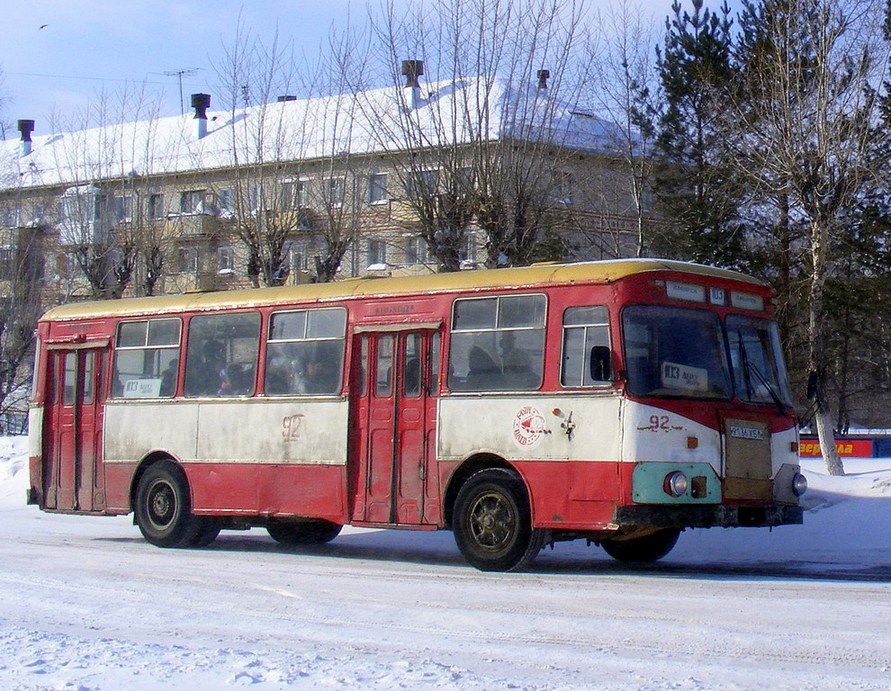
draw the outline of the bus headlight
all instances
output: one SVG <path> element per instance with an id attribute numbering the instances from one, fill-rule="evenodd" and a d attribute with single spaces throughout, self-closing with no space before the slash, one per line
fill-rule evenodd
<path id="1" fill-rule="evenodd" d="M 806 477 L 800 473 L 796 473 L 793 479 L 792 483 L 792 487 L 793 493 L 797 496 L 801 496 L 807 491 L 808 485 Z"/>
<path id="2" fill-rule="evenodd" d="M 688 488 L 688 480 L 685 474 L 680 471 L 673 471 L 664 478 L 663 488 L 666 494 L 675 497 L 680 497 L 686 495 Z"/>

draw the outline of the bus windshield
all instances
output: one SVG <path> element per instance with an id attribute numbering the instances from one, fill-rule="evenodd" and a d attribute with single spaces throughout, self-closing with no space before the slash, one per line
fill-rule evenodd
<path id="1" fill-rule="evenodd" d="M 760 404 L 774 404 L 781 408 L 792 405 L 776 324 L 770 321 L 741 315 L 729 315 L 726 321 L 727 340 L 717 314 L 707 311 L 661 306 L 631 306 L 623 312 L 627 382 L 630 393 L 641 396 L 662 396 L 729 399 L 735 392 L 741 401 Z"/>
<path id="2" fill-rule="evenodd" d="M 626 368 L 629 392 L 642 396 L 663 396 L 728 399 L 732 397 L 732 383 L 721 323 L 718 315 L 712 312 L 671 307 L 638 305 L 625 308 L 623 316 Z"/>

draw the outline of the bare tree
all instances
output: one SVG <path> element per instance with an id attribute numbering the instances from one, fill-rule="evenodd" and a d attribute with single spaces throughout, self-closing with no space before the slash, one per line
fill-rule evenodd
<path id="1" fill-rule="evenodd" d="M 373 53 L 385 62 L 374 65 L 382 80 L 405 85 L 388 91 L 369 92 L 360 104 L 378 147 L 387 152 L 391 169 L 404 191 L 396 196 L 413 212 L 408 227 L 421 235 L 444 270 L 460 269 L 473 226 L 482 230 L 488 267 L 531 262 L 549 225 L 565 222 L 571 196 L 564 193 L 571 174 L 571 160 L 579 151 L 578 97 L 591 82 L 582 53 L 588 38 L 583 30 L 584 4 L 534 1 L 441 0 L 413 13 L 398 14 L 391 3 L 372 22 L 374 39 L 380 48 Z"/>
<path id="2" fill-rule="evenodd" d="M 140 202 L 149 195 L 145 187 L 153 162 L 157 145 L 152 131 L 157 121 L 157 106 L 145 92 L 132 92 L 125 88 L 114 97 L 104 92 L 69 120 L 54 122 L 55 131 L 67 131 L 63 144 L 51 148 L 60 178 L 68 184 L 59 203 L 59 249 L 75 263 L 87 283 L 90 297 L 96 299 L 119 298 L 133 281 L 140 255 L 147 259 L 140 292 L 151 295 L 162 268 L 160 261 L 161 238 L 147 221 Z"/>
<path id="3" fill-rule="evenodd" d="M 618 0 L 604 11 L 602 20 L 607 28 L 603 54 L 590 56 L 589 60 L 600 65 L 598 88 L 593 90 L 596 109 L 607 117 L 616 127 L 609 132 L 614 136 L 613 147 L 618 152 L 630 183 L 630 188 L 635 238 L 634 254 L 641 257 L 646 254 L 651 216 L 651 203 L 654 169 L 656 160 L 654 151 L 659 86 L 652 60 L 654 55 L 652 47 L 655 43 L 655 27 L 652 18 L 644 15 L 639 6 L 633 6 L 626 0 Z M 617 228 L 614 251 L 618 256 L 623 250 L 620 232 Z"/>

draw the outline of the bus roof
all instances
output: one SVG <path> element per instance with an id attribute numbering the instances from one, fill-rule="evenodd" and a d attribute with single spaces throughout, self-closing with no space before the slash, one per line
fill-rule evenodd
<path id="1" fill-rule="evenodd" d="M 571 263 L 544 263 L 526 267 L 444 273 L 386 278 L 358 278 L 328 283 L 193 293 L 72 303 L 52 308 L 41 317 L 41 321 L 62 321 L 102 317 L 168 314 L 186 311 L 207 311 L 300 303 L 323 302 L 374 296 L 392 296 L 481 290 L 491 288 L 523 288 L 545 284 L 608 283 L 636 274 L 657 271 L 675 271 L 766 286 L 762 281 L 738 272 L 674 260 L 641 258 Z"/>

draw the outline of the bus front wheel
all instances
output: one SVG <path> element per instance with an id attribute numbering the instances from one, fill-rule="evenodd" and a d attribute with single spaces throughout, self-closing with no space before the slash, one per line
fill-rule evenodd
<path id="1" fill-rule="evenodd" d="M 136 494 L 135 519 L 145 539 L 152 544 L 161 547 L 176 547 L 187 544 L 197 536 L 202 526 L 201 521 L 191 513 L 191 503 L 188 485 L 184 472 L 175 464 L 169 461 L 161 461 L 148 468 L 139 481 Z"/>
<path id="2" fill-rule="evenodd" d="M 479 471 L 470 477 L 457 495 L 453 519 L 453 529 L 457 545 L 462 554 L 471 565 L 483 571 L 507 571 L 520 570 L 529 564 L 539 552 L 544 542 L 544 532 L 532 528 L 529 500 L 521 478 L 513 471 L 496 468 Z"/>
<path id="3" fill-rule="evenodd" d="M 604 550 L 613 558 L 622 562 L 629 562 L 648 563 L 657 561 L 668 554 L 675 545 L 681 532 L 676 529 L 665 529 L 641 537 L 625 539 L 604 539 L 600 543 Z"/>

